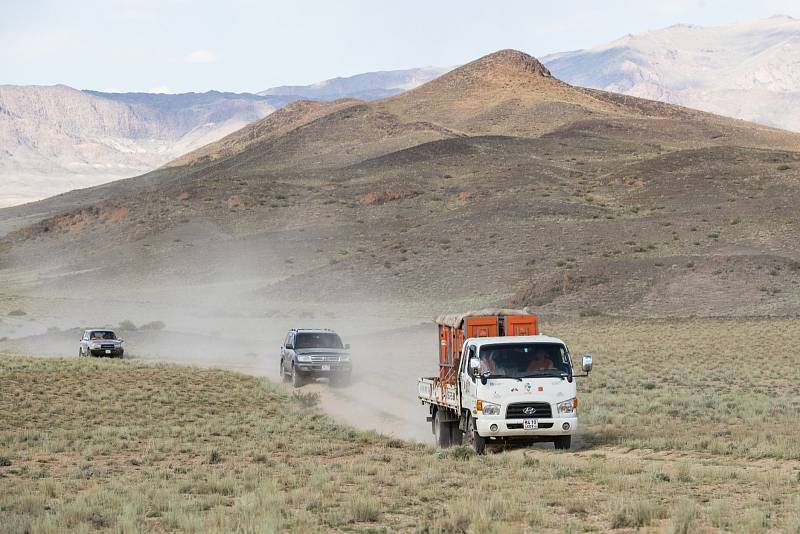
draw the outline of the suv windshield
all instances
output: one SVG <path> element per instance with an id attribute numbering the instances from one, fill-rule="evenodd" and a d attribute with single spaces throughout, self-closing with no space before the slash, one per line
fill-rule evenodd
<path id="1" fill-rule="evenodd" d="M 334 333 L 298 333 L 295 338 L 295 349 L 327 348 L 338 349 L 342 349 L 343 347 L 342 341 L 338 335 Z"/>
<path id="2" fill-rule="evenodd" d="M 90 340 L 115 340 L 116 336 L 114 332 L 110 331 L 92 331 L 90 335 Z"/>
<path id="3" fill-rule="evenodd" d="M 567 350 L 565 346 L 557 343 L 534 343 L 526 344 L 516 343 L 514 344 L 495 344 L 482 346 L 480 350 L 480 371 L 482 375 L 486 375 L 491 378 L 522 378 L 538 376 L 561 376 L 565 374 L 571 374 L 571 367 Z"/>

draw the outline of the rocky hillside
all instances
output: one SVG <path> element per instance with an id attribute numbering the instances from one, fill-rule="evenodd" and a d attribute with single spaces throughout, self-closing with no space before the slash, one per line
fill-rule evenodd
<path id="1" fill-rule="evenodd" d="M 0 179 L 4 184 L 0 197 L 0 207 L 36 200 L 73 189 L 85 187 L 147 172 L 197 148 L 217 140 L 289 103 L 302 99 L 327 100 L 349 97 L 368 99 L 381 98 L 423 84 L 446 69 L 426 68 L 370 73 L 324 81 L 307 86 L 286 86 L 269 89 L 258 95 L 214 92 L 178 94 L 110 93 L 77 90 L 66 86 L 0 86 Z"/>
<path id="2" fill-rule="evenodd" d="M 800 44 L 800 21 L 783 15 L 771 18 L 717 27 L 679 25 L 626 37 L 586 50 L 562 53 L 544 57 L 543 61 L 556 76 L 573 84 L 681 105 L 800 132 Z"/>
<path id="3" fill-rule="evenodd" d="M 265 97 L 214 92 L 178 95 L 111 94 L 81 91 L 61 85 L 57 86 L 0 86 L 0 179 L 5 185 L 0 193 L 0 206 L 38 199 L 67 190 L 96 184 L 149 171 L 185 152 L 213 141 L 271 112 L 274 108 Z"/>
<path id="4" fill-rule="evenodd" d="M 800 313 L 800 235 L 796 207 L 800 197 L 800 135 L 672 105 L 570 85 L 557 79 L 536 58 L 506 49 L 477 60 L 410 91 L 378 101 L 341 100 L 328 103 L 296 103 L 162 169 L 138 177 L 0 212 L 0 226 L 7 232 L 0 242 L 0 275 L 16 296 L 62 295 L 65 303 L 98 292 L 108 299 L 161 298 L 172 291 L 198 298 L 231 299 L 238 306 L 274 306 L 279 302 L 320 304 L 377 302 L 431 311 L 494 304 L 535 305 L 547 313 L 649 315 L 763 315 Z"/>

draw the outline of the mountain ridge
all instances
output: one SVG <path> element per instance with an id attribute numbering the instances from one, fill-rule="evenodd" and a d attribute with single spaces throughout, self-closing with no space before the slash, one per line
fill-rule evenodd
<path id="1" fill-rule="evenodd" d="M 306 86 L 276 88 L 257 94 L 216 91 L 170 94 L 133 92 L 115 93 L 76 89 L 62 84 L 50 86 L 0 85 L 0 140 L 7 149 L 0 153 L 0 178 L 6 181 L 6 190 L 0 193 L 0 206 L 19 204 L 55 194 L 141 174 L 227 135 L 283 106 L 312 94 L 325 101 L 333 95 L 319 90 L 324 84 L 335 88 L 341 95 L 357 94 L 366 98 L 376 98 L 393 94 L 427 80 L 446 69 L 427 68 L 369 73 Z"/>
<path id="2" fill-rule="evenodd" d="M 0 212 L 0 276 L 24 298 L 59 295 L 65 303 L 80 300 L 83 290 L 125 300 L 129 294 L 155 299 L 188 291 L 260 307 L 303 302 L 385 303 L 428 309 L 441 306 L 532 305 L 548 314 L 592 309 L 612 314 L 751 315 L 800 313 L 800 257 L 796 205 L 800 200 L 800 135 L 669 104 L 569 85 L 545 73 L 534 59 L 520 52 L 501 51 L 478 59 L 413 90 L 377 101 L 299 102 L 242 129 L 198 157 L 139 176 Z"/>
<path id="3" fill-rule="evenodd" d="M 588 49 L 554 54 L 542 59 L 552 72 L 567 82 L 587 87 L 658 100 L 777 127 L 800 131 L 800 113 L 793 104 L 800 100 L 800 21 L 785 15 L 721 26 L 676 25 L 666 28 L 626 36 Z"/>

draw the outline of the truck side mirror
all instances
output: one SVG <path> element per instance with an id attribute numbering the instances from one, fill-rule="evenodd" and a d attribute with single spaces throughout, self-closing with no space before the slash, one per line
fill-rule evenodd
<path id="1" fill-rule="evenodd" d="M 291 343 L 287 343 L 285 346 L 286 349 L 294 349 L 294 345 Z"/>
<path id="2" fill-rule="evenodd" d="M 469 367 L 470 375 L 472 376 L 476 376 L 479 374 L 480 366 L 480 362 L 479 358 L 475 357 L 471 357 L 469 361 Z"/>
<path id="3" fill-rule="evenodd" d="M 582 370 L 587 373 L 591 372 L 593 365 L 593 359 L 591 355 L 587 354 L 582 357 Z"/>

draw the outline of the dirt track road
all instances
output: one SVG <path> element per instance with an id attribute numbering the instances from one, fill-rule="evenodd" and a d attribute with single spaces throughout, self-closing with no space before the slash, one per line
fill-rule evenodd
<path id="1" fill-rule="evenodd" d="M 347 387 L 332 387 L 323 380 L 303 386 L 299 391 L 308 392 L 312 391 L 320 394 L 322 408 L 338 420 L 360 429 L 372 429 L 386 435 L 432 443 L 430 425 L 426 422 L 427 410 L 417 399 L 417 379 L 421 376 L 436 374 L 436 335 L 434 325 L 402 329 L 362 338 L 352 338 L 354 371 L 352 384 Z M 261 376 L 280 383 L 278 354 L 264 358 L 265 365 L 233 364 L 209 362 L 213 366 L 223 367 L 255 376 Z"/>

